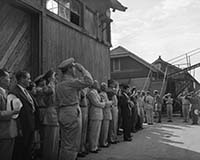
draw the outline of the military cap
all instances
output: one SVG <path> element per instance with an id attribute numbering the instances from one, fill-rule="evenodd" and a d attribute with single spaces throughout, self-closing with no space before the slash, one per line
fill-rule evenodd
<path id="1" fill-rule="evenodd" d="M 59 69 L 63 69 L 69 66 L 69 65 L 73 65 L 74 61 L 75 62 L 74 58 L 71 58 L 67 59 L 61 62 L 58 67 Z"/>
<path id="2" fill-rule="evenodd" d="M 36 83 L 37 83 L 41 81 L 42 79 L 43 81 L 44 75 L 42 74 L 38 76 L 34 79 L 35 84 Z"/>

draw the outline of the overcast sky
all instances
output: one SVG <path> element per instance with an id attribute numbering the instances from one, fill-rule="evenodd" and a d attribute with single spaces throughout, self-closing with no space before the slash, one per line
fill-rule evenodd
<path id="1" fill-rule="evenodd" d="M 158 58 L 159 55 L 166 61 L 200 47 L 200 0 L 119 0 L 123 5 L 128 7 L 126 12 L 115 11 L 112 15 L 113 22 L 112 23 L 112 42 L 113 48 L 121 45 L 142 58 L 151 63 Z M 200 54 L 191 57 L 191 64 L 195 64 L 200 62 Z M 200 81 L 200 68 L 195 70 L 195 78 Z M 185 61 L 179 62 L 181 64 L 187 62 Z"/>

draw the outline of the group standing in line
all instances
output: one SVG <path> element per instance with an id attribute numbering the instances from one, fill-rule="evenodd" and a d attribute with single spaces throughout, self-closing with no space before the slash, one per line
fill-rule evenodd
<path id="1" fill-rule="evenodd" d="M 29 160 L 34 159 L 35 149 L 43 160 L 75 160 L 79 157 L 83 157 L 89 153 L 98 153 L 102 147 L 106 148 L 119 142 L 118 135 L 123 129 L 123 141 L 132 141 L 133 132 L 134 133 L 142 129 L 144 121 L 149 125 L 153 125 L 155 116 L 157 124 L 162 122 L 162 107 L 165 103 L 168 118 L 168 122 L 172 122 L 173 105 L 174 101 L 170 92 L 162 97 L 157 90 L 153 91 L 153 97 L 150 92 L 140 91 L 133 87 L 132 88 L 127 84 L 119 84 L 113 80 L 109 80 L 108 83 L 104 82 L 99 83 L 98 81 L 93 79 L 91 74 L 80 64 L 75 62 L 74 58 L 69 58 L 61 63 L 58 67 L 61 77 L 57 79 L 57 73 L 51 70 L 37 77 L 33 84 L 31 81 L 31 74 L 25 71 L 19 71 L 15 74 L 16 80 L 16 85 L 9 90 L 10 80 L 9 72 L 0 68 L 0 157 L 4 160 Z M 193 125 L 198 123 L 198 107 L 200 103 L 199 97 L 196 94 L 192 95 L 185 92 L 177 97 L 182 101 L 182 109 L 185 123 L 189 121 L 189 112 L 192 112 Z"/>

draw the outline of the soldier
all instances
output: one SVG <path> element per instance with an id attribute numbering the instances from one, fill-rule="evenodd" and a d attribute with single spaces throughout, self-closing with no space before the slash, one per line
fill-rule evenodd
<path id="1" fill-rule="evenodd" d="M 169 94 L 164 95 L 163 99 L 164 99 L 166 104 L 167 110 L 168 122 L 172 122 L 173 107 L 173 98 L 171 98 L 171 93 L 167 93 Z"/>
<path id="2" fill-rule="evenodd" d="M 198 119 L 199 114 L 200 104 L 200 98 L 197 94 L 193 93 L 192 96 L 187 96 L 187 97 L 190 101 L 190 102 L 192 105 L 191 111 L 192 121 L 192 125 L 197 125 L 198 123 L 198 121 L 199 117 Z"/>
<path id="3" fill-rule="evenodd" d="M 156 114 L 157 112 L 158 119 L 158 123 L 161 123 L 161 119 L 162 107 L 162 99 L 161 99 L 159 94 L 157 90 L 154 90 L 154 107 Z"/>
<path id="4" fill-rule="evenodd" d="M 61 63 L 58 67 L 61 71 L 63 75 L 62 81 L 60 82 L 56 85 L 56 99 L 58 107 L 58 117 L 60 126 L 61 138 L 60 159 L 61 160 L 75 160 L 77 156 L 78 150 L 79 152 L 81 133 L 81 111 L 79 105 L 79 92 L 80 90 L 89 86 L 92 85 L 93 81 L 91 74 L 80 64 L 75 62 L 74 58 L 69 58 Z M 80 80 L 76 75 L 76 71 L 80 72 L 81 76 Z"/>
<path id="5" fill-rule="evenodd" d="M 177 97 L 181 100 L 182 104 L 182 113 L 184 118 L 184 122 L 188 122 L 189 120 L 189 114 L 190 102 L 188 98 L 188 94 L 187 91 L 184 91 L 183 94 L 181 94 Z"/>
<path id="6" fill-rule="evenodd" d="M 146 115 L 147 119 L 147 123 L 150 125 L 154 124 L 153 123 L 153 97 L 151 96 L 149 91 L 147 91 L 146 93 L 145 104 L 146 102 L 145 107 Z"/>

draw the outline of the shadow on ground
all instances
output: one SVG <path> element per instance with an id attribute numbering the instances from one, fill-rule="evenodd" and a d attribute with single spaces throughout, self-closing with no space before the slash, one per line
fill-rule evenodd
<path id="1" fill-rule="evenodd" d="M 90 154 L 85 158 L 80 158 L 80 160 L 139 160 L 200 160 L 200 135 L 199 137 L 200 130 L 200 126 L 193 126 L 189 124 L 183 123 L 180 118 L 176 118 L 176 122 L 170 123 L 164 122 L 160 124 L 156 124 L 152 126 L 145 125 L 145 130 L 140 131 L 133 135 L 133 142 L 123 142 L 113 145 L 108 148 L 104 149 L 97 154 Z M 122 140 L 121 136 L 118 138 Z"/>

